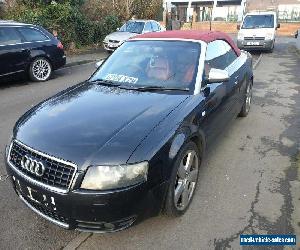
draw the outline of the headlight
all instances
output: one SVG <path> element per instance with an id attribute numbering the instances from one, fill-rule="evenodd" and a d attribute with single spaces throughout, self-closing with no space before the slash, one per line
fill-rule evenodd
<path id="1" fill-rule="evenodd" d="M 90 167 L 87 172 L 81 185 L 81 188 L 85 189 L 94 190 L 105 190 L 126 187 L 147 181 L 148 169 L 148 162 L 143 162 L 136 164 L 131 165 L 109 166 L 100 166 Z"/>
<path id="2" fill-rule="evenodd" d="M 268 40 L 273 40 L 273 33 L 267 33 L 265 37 L 267 41 Z"/>
<path id="3" fill-rule="evenodd" d="M 104 40 L 105 43 L 108 43 L 109 39 L 107 35 Z"/>
<path id="4" fill-rule="evenodd" d="M 238 35 L 238 40 L 243 40 L 244 38 L 244 37 L 243 33 L 239 32 Z"/>

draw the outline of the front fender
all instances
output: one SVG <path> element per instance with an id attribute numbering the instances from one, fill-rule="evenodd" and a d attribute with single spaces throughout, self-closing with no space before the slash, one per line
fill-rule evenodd
<path id="1" fill-rule="evenodd" d="M 175 160 L 178 153 L 184 144 L 190 141 L 193 141 L 197 146 L 199 150 L 199 153 L 202 157 L 204 153 L 206 148 L 206 141 L 204 132 L 200 130 L 198 130 L 196 126 L 192 126 L 189 128 L 187 128 L 181 131 L 175 135 L 172 141 L 169 152 L 169 158 L 172 162 L 173 161 Z"/>

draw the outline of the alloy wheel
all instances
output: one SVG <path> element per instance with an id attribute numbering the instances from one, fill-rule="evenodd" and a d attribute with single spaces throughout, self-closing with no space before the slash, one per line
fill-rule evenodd
<path id="1" fill-rule="evenodd" d="M 32 66 L 32 73 L 35 78 L 39 81 L 44 81 L 48 79 L 51 73 L 51 66 L 49 62 L 47 60 L 43 59 L 39 59 L 35 61 L 34 62 Z"/>
<path id="2" fill-rule="evenodd" d="M 176 208 L 181 211 L 185 210 L 188 206 L 194 193 L 197 182 L 198 175 L 199 169 L 199 160 L 196 152 L 192 150 L 187 152 L 181 161 L 179 166 L 175 183 L 174 192 L 174 203 Z"/>
<path id="3" fill-rule="evenodd" d="M 248 113 L 250 111 L 252 99 L 252 84 L 249 84 L 247 88 L 246 97 L 246 112 Z"/>

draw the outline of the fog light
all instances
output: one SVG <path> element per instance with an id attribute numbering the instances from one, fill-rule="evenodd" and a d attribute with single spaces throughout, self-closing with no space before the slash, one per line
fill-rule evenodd
<path id="1" fill-rule="evenodd" d="M 104 227 L 109 230 L 114 230 L 115 227 L 114 224 L 110 223 L 104 223 Z"/>

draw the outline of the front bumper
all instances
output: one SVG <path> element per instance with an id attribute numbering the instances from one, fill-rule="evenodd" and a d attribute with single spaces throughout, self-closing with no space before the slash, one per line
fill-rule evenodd
<path id="1" fill-rule="evenodd" d="M 272 48 L 274 44 L 274 40 L 245 40 L 239 39 L 238 38 L 237 43 L 238 48 L 246 50 L 268 50 L 272 49 Z"/>
<path id="2" fill-rule="evenodd" d="M 111 43 L 109 43 L 103 42 L 103 46 L 105 50 L 113 52 L 114 51 L 119 47 L 119 44 Z"/>
<path id="3" fill-rule="evenodd" d="M 112 232 L 124 229 L 144 219 L 157 215 L 161 210 L 167 186 L 167 183 L 163 183 L 154 187 L 150 188 L 147 183 L 120 190 L 103 192 L 83 190 L 79 189 L 71 190 L 67 193 L 58 193 L 49 190 L 34 183 L 20 175 L 7 163 L 7 171 L 9 175 L 14 189 L 22 201 L 35 212 L 49 221 L 57 225 L 66 229 L 76 229 L 82 231 L 105 232 Z"/>

